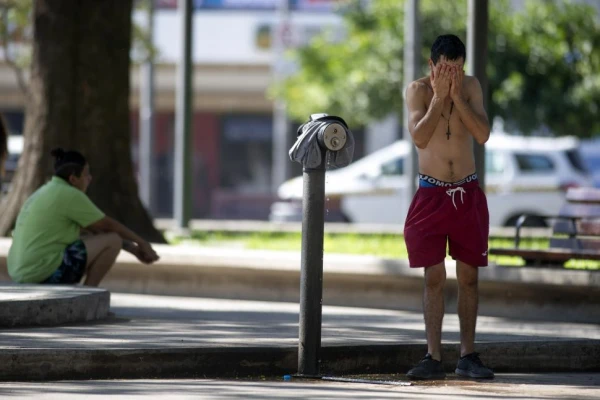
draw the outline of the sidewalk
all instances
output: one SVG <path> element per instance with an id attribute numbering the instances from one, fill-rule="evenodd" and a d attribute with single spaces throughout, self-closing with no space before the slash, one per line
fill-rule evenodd
<path id="1" fill-rule="evenodd" d="M 102 287 L 115 292 L 270 301 L 298 302 L 300 275 L 300 252 L 253 250 L 191 246 L 155 245 L 161 260 L 150 266 L 143 265 L 128 253 L 121 252 L 116 264 L 103 281 Z M 500 317 L 592 323 L 600 322 L 600 272 L 542 268 L 516 268 L 492 266 L 479 269 L 480 314 Z M 389 259 L 372 256 L 326 253 L 324 257 L 323 291 L 327 304 L 335 305 L 420 311 L 423 285 L 423 269 L 410 269 L 406 259 Z M 446 306 L 450 310 L 456 309 L 457 291 L 455 262 L 447 260 Z M 0 239 L 0 281 L 9 280 L 6 270 L 6 256 L 10 243 L 10 239 Z"/>
<path id="2" fill-rule="evenodd" d="M 66 326 L 5 329 L 0 331 L 0 380 L 37 380 L 214 377 L 278 376 L 297 372 L 298 316 L 299 304 L 122 294 L 111 295 L 111 309 L 117 316 L 103 322 L 75 324 Z M 417 312 L 324 306 L 322 340 L 322 372 L 331 374 L 404 373 L 426 353 L 422 314 Z M 527 322 L 505 318 L 479 317 L 477 347 L 485 361 L 498 372 L 600 371 L 600 326 L 593 324 L 542 322 Z M 459 329 L 457 315 L 449 313 L 444 320 L 444 358 L 446 370 L 453 371 L 458 355 Z"/>

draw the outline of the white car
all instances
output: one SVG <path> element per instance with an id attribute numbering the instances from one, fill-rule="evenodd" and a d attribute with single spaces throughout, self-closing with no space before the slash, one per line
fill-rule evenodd
<path id="1" fill-rule="evenodd" d="M 590 186 L 592 181 L 579 155 L 579 141 L 573 137 L 555 138 L 519 137 L 493 133 L 486 145 L 486 186 L 491 226 L 506 226 L 514 224 L 519 215 L 525 213 L 541 215 L 556 214 L 564 202 L 566 188 L 580 186 Z M 409 183 L 405 168 L 409 160 L 411 143 L 401 140 L 369 155 L 344 168 L 326 172 L 326 195 L 339 210 L 331 210 L 332 215 L 338 214 L 346 221 L 356 223 L 389 224 L 403 224 L 411 200 L 408 195 Z M 302 177 L 297 177 L 282 184 L 277 192 L 281 200 L 272 206 L 270 219 L 276 221 L 301 220 Z M 545 226 L 543 219 L 531 219 L 528 224 L 534 226 Z"/>

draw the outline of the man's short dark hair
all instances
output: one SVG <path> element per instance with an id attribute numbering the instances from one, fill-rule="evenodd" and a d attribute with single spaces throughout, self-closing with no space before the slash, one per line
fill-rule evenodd
<path id="1" fill-rule="evenodd" d="M 466 62 L 466 51 L 464 43 L 455 35 L 447 34 L 438 36 L 431 47 L 431 53 L 430 57 L 434 64 L 435 65 L 441 56 L 445 56 L 449 60 L 456 60 L 462 57 Z"/>

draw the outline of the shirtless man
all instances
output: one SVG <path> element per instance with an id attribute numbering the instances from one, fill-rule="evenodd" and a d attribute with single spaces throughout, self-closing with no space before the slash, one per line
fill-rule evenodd
<path id="1" fill-rule="evenodd" d="M 441 331 L 444 312 L 444 289 L 446 274 L 444 261 L 448 241 L 450 254 L 456 261 L 458 288 L 458 313 L 460 321 L 461 356 L 455 372 L 462 376 L 477 378 L 494 378 L 493 372 L 483 365 L 474 349 L 474 344 L 478 302 L 478 267 L 487 266 L 487 252 L 489 229 L 489 217 L 486 198 L 478 184 L 473 151 L 473 138 L 482 145 L 488 140 L 490 133 L 488 119 L 483 104 L 482 91 L 479 81 L 474 77 L 464 75 L 465 47 L 461 40 L 453 35 L 438 36 L 431 49 L 430 75 L 411 83 L 407 88 L 406 98 L 409 115 L 409 131 L 418 150 L 419 166 L 419 187 L 409 209 L 404 232 L 409 255 L 410 267 L 425 267 L 424 313 L 428 353 L 407 375 L 411 379 L 443 379 L 445 375 L 441 360 Z"/>

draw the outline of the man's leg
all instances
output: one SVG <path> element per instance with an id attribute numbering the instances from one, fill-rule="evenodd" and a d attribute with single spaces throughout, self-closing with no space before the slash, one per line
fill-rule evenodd
<path id="1" fill-rule="evenodd" d="M 476 323 L 478 310 L 478 268 L 457 260 L 458 298 L 458 312 L 460 321 L 461 353 L 461 357 L 458 361 L 455 372 L 460 376 L 474 378 L 494 378 L 494 374 L 492 370 L 484 365 L 475 351 L 474 340 L 475 342 Z"/>
<path id="2" fill-rule="evenodd" d="M 478 268 L 457 260 L 458 300 L 458 314 L 460 322 L 461 357 L 474 352 L 474 347 L 476 324 L 478 309 Z"/>
<path id="3" fill-rule="evenodd" d="M 444 379 L 446 375 L 441 360 L 441 342 L 442 322 L 444 314 L 444 287 L 446 279 L 446 274 L 444 262 L 425 268 L 425 285 L 423 302 L 424 308 L 424 316 L 426 328 L 426 335 L 428 347 L 428 354 L 414 367 L 408 371 L 407 376 L 410 379 Z"/>
<path id="4" fill-rule="evenodd" d="M 428 348 L 428 352 L 434 360 L 441 361 L 441 345 L 442 323 L 444 315 L 444 288 L 446 280 L 446 272 L 444 262 L 430 267 L 425 268 L 424 312 Z"/>
<path id="5" fill-rule="evenodd" d="M 114 233 L 105 233 L 81 238 L 85 245 L 87 254 L 86 277 L 84 284 L 88 286 L 98 286 L 103 278 L 113 265 L 122 247 L 122 240 L 118 234 Z"/>

